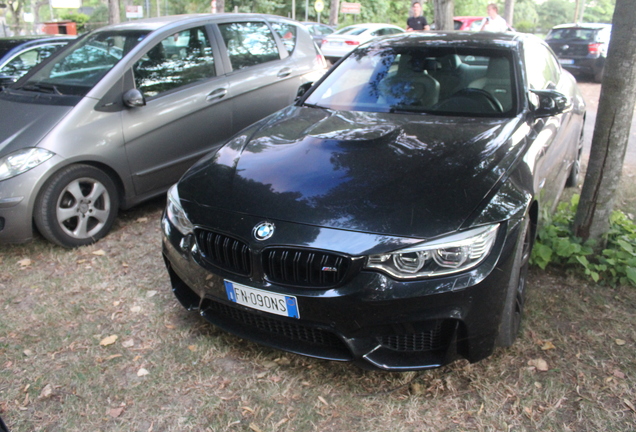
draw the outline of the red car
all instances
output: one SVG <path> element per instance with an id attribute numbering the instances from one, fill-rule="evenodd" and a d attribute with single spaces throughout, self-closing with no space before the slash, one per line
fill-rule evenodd
<path id="1" fill-rule="evenodd" d="M 479 31 L 483 25 L 484 21 L 483 20 L 487 17 L 479 16 L 458 16 L 453 18 L 454 22 L 454 30 L 464 30 Z"/>

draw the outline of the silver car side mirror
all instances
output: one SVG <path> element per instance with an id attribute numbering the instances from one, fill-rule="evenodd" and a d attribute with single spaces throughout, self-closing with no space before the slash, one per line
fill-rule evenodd
<path id="1" fill-rule="evenodd" d="M 137 107 L 145 106 L 146 102 L 142 92 L 137 89 L 130 89 L 124 93 L 122 98 L 124 105 L 132 108 Z"/>

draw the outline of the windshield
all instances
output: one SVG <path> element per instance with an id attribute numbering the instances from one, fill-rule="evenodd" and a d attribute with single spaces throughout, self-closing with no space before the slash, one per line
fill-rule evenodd
<path id="1" fill-rule="evenodd" d="M 23 90 L 34 91 L 64 95 L 84 96 L 109 71 L 133 48 L 147 35 L 148 31 L 113 31 L 111 32 L 96 32 L 82 39 L 70 49 L 64 52 L 28 78 L 19 88 Z"/>
<path id="2" fill-rule="evenodd" d="M 334 34 L 341 35 L 345 34 L 352 35 L 358 35 L 362 33 L 368 29 L 366 27 L 350 26 L 337 31 L 338 32 L 332 33 Z"/>
<path id="3" fill-rule="evenodd" d="M 594 41 L 596 33 L 596 30 L 592 29 L 572 28 L 566 28 L 562 29 L 552 29 L 546 38 L 546 40 L 573 40 L 590 41 Z"/>
<path id="4" fill-rule="evenodd" d="M 400 48 L 358 49 L 342 62 L 305 100 L 306 105 L 337 110 L 370 112 L 431 113 L 441 115 L 480 116 L 512 116 L 516 109 L 516 90 L 510 51 L 506 50 L 441 47 L 398 47 Z"/>

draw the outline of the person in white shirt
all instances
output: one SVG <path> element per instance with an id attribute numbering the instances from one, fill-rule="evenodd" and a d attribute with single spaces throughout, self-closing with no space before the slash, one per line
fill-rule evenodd
<path id="1" fill-rule="evenodd" d="M 508 26 L 504 18 L 498 14 L 498 8 L 496 4 L 492 3 L 487 6 L 487 10 L 488 16 L 484 21 L 484 23 L 481 28 L 482 31 L 497 32 L 504 32 L 508 31 Z"/>

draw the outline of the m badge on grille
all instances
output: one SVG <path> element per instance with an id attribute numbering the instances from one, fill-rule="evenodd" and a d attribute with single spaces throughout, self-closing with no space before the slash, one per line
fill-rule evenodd
<path id="1" fill-rule="evenodd" d="M 274 224 L 267 222 L 261 222 L 255 226 L 253 230 L 253 234 L 256 240 L 263 241 L 269 239 L 273 234 L 275 229 Z"/>

